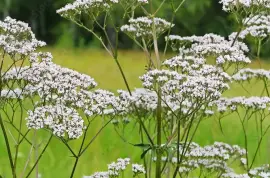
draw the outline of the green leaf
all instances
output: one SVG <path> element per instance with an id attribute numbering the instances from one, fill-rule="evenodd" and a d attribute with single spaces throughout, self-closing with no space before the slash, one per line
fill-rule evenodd
<path id="1" fill-rule="evenodd" d="M 146 144 L 140 143 L 142 144 L 134 144 L 134 146 L 139 147 L 145 149 L 149 149 L 150 145 L 151 144 Z"/>
<path id="2" fill-rule="evenodd" d="M 141 155 L 141 159 L 143 159 L 149 150 L 151 150 L 150 146 L 149 148 L 144 151 Z"/>

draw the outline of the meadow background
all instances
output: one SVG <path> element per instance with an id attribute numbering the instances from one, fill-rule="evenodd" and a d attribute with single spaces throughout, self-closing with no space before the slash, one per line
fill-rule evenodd
<path id="1" fill-rule="evenodd" d="M 114 92 L 118 89 L 126 89 L 118 69 L 115 63 L 93 38 L 92 36 L 73 24 L 61 18 L 54 11 L 70 1 L 66 0 L 0 0 L 0 20 L 9 15 L 14 18 L 28 22 L 39 39 L 46 41 L 50 47 L 41 50 L 51 52 L 54 57 L 54 62 L 62 66 L 67 67 L 92 76 L 99 83 L 98 88 L 107 89 Z M 184 6 L 176 16 L 176 28 L 173 29 L 172 33 L 184 36 L 193 34 L 200 35 L 211 32 L 226 36 L 236 29 L 235 28 L 232 18 L 223 12 L 220 5 L 217 0 L 187 0 Z M 84 175 L 89 175 L 96 171 L 106 170 L 107 164 L 120 157 L 130 157 L 135 161 L 140 161 L 141 149 L 133 147 L 119 138 L 114 130 L 113 125 L 109 125 L 89 148 L 85 155 L 81 158 L 79 164 L 75 177 L 81 177 Z M 215 141 L 220 141 L 232 144 L 237 144 L 243 147 L 243 136 L 239 121 L 235 115 L 230 115 L 222 121 L 224 132 L 221 132 L 218 122 L 214 117 L 203 121 L 199 128 L 194 141 L 202 145 L 211 144 Z M 66 147 L 56 139 L 54 137 L 52 141 L 39 164 L 39 168 L 42 178 L 64 178 L 69 177 L 74 161 Z M 126 75 L 131 88 L 142 87 L 138 77 L 145 72 L 145 65 L 146 58 L 124 34 L 120 34 L 121 49 L 119 55 L 119 59 Z M 261 83 L 253 83 L 247 85 L 251 94 L 247 94 L 243 88 L 239 86 L 230 86 L 234 89 L 224 95 L 228 96 L 247 95 L 254 95 L 259 96 L 263 88 Z M 270 69 L 270 44 L 266 43 L 263 48 L 262 55 L 262 60 L 254 59 L 250 67 L 253 68 L 259 68 Z M 9 174 L 8 160 L 3 137 L 2 132 L 0 132 L 0 174 L 5 175 Z M 262 145 L 262 150 L 258 155 L 257 163 L 270 163 L 270 133 L 265 138 Z M 250 123 L 249 136 L 249 147 L 254 153 L 257 140 L 257 132 L 254 123 Z M 133 143 L 138 143 L 139 139 L 131 125 L 126 136 L 127 140 Z M 88 134 L 90 139 L 97 132 L 101 125 L 102 119 L 92 125 Z M 29 150 L 29 146 L 23 144 L 19 159 L 25 159 Z M 171 13 L 165 9 L 160 15 L 166 19 L 170 19 Z M 39 131 L 37 134 L 44 138 L 49 136 L 45 131 Z M 255 47 L 247 41 L 253 52 Z M 74 141 L 73 147 L 76 147 L 78 142 Z M 23 161 L 19 166 L 21 169 L 24 165 Z M 161 48 L 165 45 L 162 41 L 160 44 Z M 168 57 L 174 55 L 171 51 Z M 156 0 L 155 3 L 159 4 L 160 0 Z M 32 165 L 35 160 L 31 160 Z M 116 17 L 121 14 L 115 14 Z"/>

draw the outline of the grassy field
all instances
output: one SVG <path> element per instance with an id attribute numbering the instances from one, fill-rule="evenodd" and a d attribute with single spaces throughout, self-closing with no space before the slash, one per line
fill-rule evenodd
<path id="1" fill-rule="evenodd" d="M 98 83 L 99 88 L 115 91 L 118 89 L 126 89 L 116 65 L 113 60 L 109 57 L 105 51 L 89 50 L 83 50 L 55 49 L 46 49 L 54 54 L 54 62 L 65 67 L 71 68 L 80 72 L 88 74 L 94 78 Z M 103 131 L 99 137 L 90 147 L 80 161 L 76 173 L 76 178 L 80 178 L 84 175 L 89 175 L 96 171 L 106 170 L 107 164 L 108 163 L 120 157 L 130 157 L 136 161 L 140 161 L 140 149 L 134 148 L 122 141 L 115 132 L 112 125 L 111 125 Z M 242 146 L 244 145 L 242 132 L 240 124 L 235 115 L 231 115 L 223 121 L 224 134 L 221 133 L 218 123 L 215 119 L 210 119 L 203 121 L 194 140 L 202 145 L 211 144 L 215 141 L 221 141 Z M 39 165 L 39 171 L 43 178 L 64 178 L 69 177 L 74 161 L 66 147 L 57 139 L 53 139 Z M 140 87 L 140 82 L 138 77 L 144 73 L 146 59 L 143 53 L 134 51 L 123 51 L 119 53 L 121 65 L 122 64 L 131 88 Z M 9 175 L 10 171 L 8 167 L 8 160 L 3 137 L 1 131 L 0 138 L 0 174 L 5 175 Z M 268 154 L 270 148 L 269 139 L 264 139 L 262 146 L 263 150 L 258 157 L 257 163 L 265 163 L 270 160 L 270 154 Z M 251 147 L 251 154 L 255 149 L 255 145 L 257 142 L 256 134 L 257 136 L 256 128 L 251 124 L 248 134 L 250 139 L 249 149 Z M 29 146 L 22 146 L 22 152 L 20 153 L 19 168 L 22 168 L 27 155 L 29 151 Z M 251 94 L 258 95 L 262 88 L 260 83 L 256 83 L 249 87 Z M 240 87 L 232 86 L 233 91 L 227 92 L 226 95 L 244 95 L 244 90 Z M 89 138 L 96 133 L 100 126 L 100 123 L 95 123 L 90 128 Z M 129 135 L 130 140 L 136 141 L 137 136 L 132 131 Z M 44 138 L 49 137 L 43 130 L 37 133 Z M 262 63 L 263 68 L 270 69 L 270 63 Z M 258 67 L 258 62 L 253 62 L 250 67 Z M 79 146 L 76 140 L 72 146 Z M 269 134 L 264 138 L 269 138 Z M 29 162 L 33 164 L 34 160 Z"/>

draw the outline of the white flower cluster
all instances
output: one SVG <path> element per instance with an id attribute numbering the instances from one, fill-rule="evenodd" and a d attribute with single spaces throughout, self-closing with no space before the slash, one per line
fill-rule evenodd
<path id="1" fill-rule="evenodd" d="M 141 79 L 143 82 L 143 87 L 151 89 L 157 91 L 156 85 L 159 84 L 164 94 L 168 93 L 168 94 L 172 93 L 176 94 L 179 93 L 182 98 L 206 99 L 206 97 L 210 101 L 221 96 L 221 93 L 225 90 L 229 89 L 229 85 L 226 83 L 231 79 L 228 75 L 215 67 L 206 65 L 204 68 L 197 70 L 199 71 L 195 71 L 190 75 L 182 75 L 174 71 L 162 70 L 154 70 L 150 71 L 141 77 Z"/>
<path id="2" fill-rule="evenodd" d="M 262 79 L 268 81 L 270 78 L 270 71 L 269 71 L 262 69 L 254 69 L 247 68 L 239 70 L 239 72 L 232 76 L 233 80 L 236 81 L 242 82 L 247 81 L 249 81 L 253 79 Z"/>
<path id="3" fill-rule="evenodd" d="M 183 82 L 186 80 L 187 76 L 179 74 L 179 73 L 175 71 L 163 70 L 159 70 L 155 69 L 148 72 L 139 78 L 142 80 L 144 88 L 154 89 L 154 91 L 157 91 L 157 87 L 156 89 L 157 84 L 164 85 L 169 82 L 174 81 L 178 83 Z"/>
<path id="4" fill-rule="evenodd" d="M 203 147 L 201 147 L 197 144 L 193 142 L 188 146 L 190 147 L 186 148 L 185 147 L 186 153 L 182 159 L 182 161 L 179 170 L 182 173 L 188 173 L 193 171 L 199 168 L 201 169 L 205 169 L 222 173 L 223 172 L 231 172 L 232 168 L 230 168 L 228 164 L 227 164 L 229 160 L 236 159 L 236 158 L 240 160 L 240 159 L 246 152 L 246 150 L 239 147 L 240 146 L 234 145 L 232 146 L 228 144 L 220 142 L 216 142 L 212 145 L 208 145 Z M 177 162 L 177 158 L 173 157 L 169 160 L 168 161 L 167 157 L 163 157 L 162 160 L 171 162 L 172 164 L 176 164 Z M 184 148 L 182 143 L 179 148 L 180 153 L 182 153 Z"/>
<path id="5" fill-rule="evenodd" d="M 270 15 L 266 15 L 262 13 L 254 16 L 252 16 L 243 20 L 245 21 L 243 22 L 247 28 L 243 31 L 241 32 L 241 36 L 246 36 L 244 35 L 249 34 L 254 37 L 262 38 L 266 38 L 270 33 Z"/>
<path id="6" fill-rule="evenodd" d="M 153 35 L 153 25 L 155 26 L 155 30 L 158 37 L 159 36 L 175 25 L 173 24 L 172 24 L 163 19 L 159 18 L 154 18 L 152 19 L 148 17 L 137 17 L 139 18 L 129 20 L 130 25 L 123 25 L 120 30 L 134 37 L 141 37 L 147 39 L 151 39 Z"/>
<path id="7" fill-rule="evenodd" d="M 92 92 L 86 91 L 82 91 L 79 95 L 76 100 L 81 103 L 79 104 L 81 105 L 76 105 L 76 107 L 84 108 L 84 113 L 88 116 L 102 115 L 106 115 L 115 114 L 116 110 L 113 108 L 118 105 L 115 95 L 111 92 L 107 91 L 107 90 L 98 89 Z"/>
<path id="8" fill-rule="evenodd" d="M 4 81 L 9 81 L 14 80 L 25 81 L 26 85 L 24 89 L 24 94 L 39 94 L 40 97 L 49 96 L 56 90 L 58 94 L 64 94 L 66 91 L 77 90 L 78 88 L 87 90 L 93 88 L 97 85 L 93 78 L 87 75 L 81 74 L 80 73 L 70 69 L 64 68 L 51 62 L 52 58 L 51 53 L 37 53 L 39 54 L 34 54 L 30 57 L 30 61 L 32 61 L 31 66 L 19 67 L 15 67 L 6 72 L 3 78 Z"/>
<path id="9" fill-rule="evenodd" d="M 243 20 L 243 23 L 245 28 L 238 34 L 238 38 L 240 39 L 244 39 L 249 35 L 255 38 L 264 39 L 269 36 L 270 32 L 270 15 L 266 15 L 262 13 L 255 15 L 251 15 L 251 16 Z M 235 32 L 231 34 L 229 38 L 232 39 L 236 37 L 237 33 Z"/>
<path id="10" fill-rule="evenodd" d="M 229 12 L 234 10 L 235 9 L 240 8 L 247 9 L 251 9 L 255 7 L 258 8 L 262 8 L 266 9 L 270 8 L 270 4 L 269 0 L 220 0 L 220 2 L 223 6 L 223 10 Z"/>
<path id="11" fill-rule="evenodd" d="M 45 42 L 39 41 L 35 38 L 35 36 L 31 30 L 31 28 L 26 23 L 19 21 L 16 20 L 9 17 L 5 17 L 4 21 L 0 21 L 0 55 L 2 51 L 7 54 L 14 55 L 14 54 L 26 56 L 35 51 L 37 47 L 41 47 L 46 45 Z"/>
<path id="12" fill-rule="evenodd" d="M 130 163 L 130 158 L 123 158 L 125 159 L 120 158 L 116 160 L 118 161 L 117 162 L 113 162 L 109 164 L 108 165 L 108 171 L 104 172 L 97 172 L 90 176 L 84 176 L 84 178 L 112 178 L 119 177 L 122 172 L 126 170 L 127 167 Z M 132 170 L 134 175 L 136 176 L 140 174 L 145 174 L 145 169 L 142 165 L 136 164 L 132 164 Z"/>
<path id="13" fill-rule="evenodd" d="M 1 100 L 16 99 L 23 99 L 22 90 L 18 88 L 14 88 L 16 89 L 4 89 L 0 91 L 0 98 Z"/>
<path id="14" fill-rule="evenodd" d="M 139 3 L 148 4 L 149 3 L 148 0 L 138 0 Z"/>
<path id="15" fill-rule="evenodd" d="M 82 178 L 109 178 L 109 176 L 108 172 L 97 172 L 92 175 L 90 176 L 85 176 Z"/>
<path id="16" fill-rule="evenodd" d="M 140 77 L 143 83 L 143 88 L 132 91 L 131 96 L 128 91 L 119 90 L 116 99 L 115 105 L 113 107 L 118 115 L 125 119 L 124 122 L 126 123 L 126 118 L 138 112 L 144 115 L 145 118 L 152 117 L 156 112 L 158 100 L 157 90 L 158 91 L 157 85 L 161 86 L 161 101 L 163 115 L 171 115 L 177 113 L 183 117 L 188 116 L 192 113 L 196 113 L 197 117 L 208 115 L 212 115 L 214 112 L 209 109 L 213 106 L 209 104 L 219 99 L 225 90 L 230 89 L 228 84 L 231 80 L 231 77 L 220 68 L 214 66 L 203 64 L 203 58 L 198 61 L 199 65 L 193 68 L 188 65 L 195 65 L 193 61 L 197 62 L 197 58 L 189 57 L 190 61 L 188 61 L 185 67 L 190 68 L 184 75 L 182 71 L 160 70 L 152 70 Z M 185 62 L 184 58 L 180 57 L 176 57 L 167 62 L 166 60 L 164 65 L 174 66 L 170 69 L 176 69 L 181 62 Z M 115 120 L 114 124 L 118 124 L 119 120 Z"/>
<path id="17" fill-rule="evenodd" d="M 255 176 L 263 178 L 269 178 L 270 176 L 270 167 L 268 163 L 267 165 L 265 165 L 251 169 L 249 172 L 249 174 L 255 177 Z"/>
<path id="18" fill-rule="evenodd" d="M 145 169 L 143 165 L 136 164 L 132 164 L 132 172 L 136 175 L 141 174 L 145 174 L 146 173 Z"/>
<path id="19" fill-rule="evenodd" d="M 211 34 L 207 34 L 203 36 L 195 36 L 195 35 L 188 37 L 190 36 L 186 37 L 182 37 L 177 35 L 171 35 L 165 40 L 176 41 L 180 41 L 184 43 L 186 42 L 190 42 L 207 43 L 220 43 L 224 41 L 224 37 L 222 37 L 218 35 L 210 33 Z"/>
<path id="20" fill-rule="evenodd" d="M 251 169 L 249 172 L 249 174 L 238 174 L 234 172 L 230 172 L 222 174 L 222 177 L 225 178 L 251 178 L 255 177 L 260 178 L 269 178 L 270 176 L 270 168 L 268 163 L 267 165 L 265 165 Z"/>
<path id="21" fill-rule="evenodd" d="M 57 9 L 57 13 L 66 18 L 70 18 L 71 19 L 77 16 L 77 15 L 81 15 L 83 13 L 90 14 L 94 16 L 95 18 L 98 14 L 98 13 L 109 10 L 111 8 L 112 4 L 118 3 L 118 0 L 76 0 L 76 1 L 70 4 L 65 5 L 65 6 L 58 10 Z"/>
<path id="22" fill-rule="evenodd" d="M 30 66 L 17 66 L 1 72 L 3 88 L 0 94 L 1 101 L 23 99 L 30 98 L 34 98 L 35 104 L 33 111 L 28 111 L 28 116 L 26 119 L 28 128 L 39 129 L 47 129 L 51 130 L 53 134 L 59 137 L 66 137 L 70 139 L 74 139 L 78 138 L 83 134 L 84 126 L 84 121 L 79 113 L 82 111 L 89 116 L 97 115 L 108 114 L 107 110 L 111 109 L 113 104 L 115 105 L 115 98 L 114 94 L 104 90 L 89 91 L 98 85 L 90 76 L 60 66 L 53 63 L 51 54 L 41 52 L 35 53 L 37 47 L 45 45 L 45 43 L 38 41 L 28 25 L 22 22 L 7 17 L 4 22 L 0 21 L 0 47 L 4 53 L 13 54 L 9 56 L 15 56 L 20 55 L 29 60 Z M 17 58 L 11 58 L 15 60 Z"/>
<path id="23" fill-rule="evenodd" d="M 108 165 L 108 170 L 109 176 L 115 177 L 113 176 L 119 176 L 120 172 L 124 171 L 130 163 L 130 159 L 129 158 L 125 158 L 125 159 L 120 158 L 116 160 L 118 161 L 116 162 L 112 162 L 112 163 Z"/>
<path id="24" fill-rule="evenodd" d="M 247 57 L 246 57 L 245 53 L 249 51 L 248 47 L 243 43 L 238 41 L 235 41 L 233 46 L 233 40 L 226 40 L 225 38 L 218 35 L 212 34 L 208 34 L 204 36 L 200 36 L 182 37 L 174 35 L 170 35 L 166 40 L 168 40 L 174 45 L 178 45 L 181 54 L 196 56 L 198 58 L 206 58 L 212 56 L 216 57 L 216 65 L 220 65 L 228 63 L 246 64 L 251 62 L 249 58 Z"/>
<path id="25" fill-rule="evenodd" d="M 247 175 L 249 174 L 239 174 L 232 172 L 227 172 L 229 173 L 225 173 L 221 175 L 222 177 L 223 178 L 251 178 Z"/>
<path id="26" fill-rule="evenodd" d="M 189 56 L 182 55 L 178 55 L 174 57 L 165 61 L 164 61 L 163 65 L 171 69 L 172 70 L 180 72 L 185 73 L 185 74 L 200 68 L 204 63 L 205 65 L 206 61 L 205 59 L 201 57 Z"/>
<path id="27" fill-rule="evenodd" d="M 52 130 L 55 135 L 59 136 L 64 136 L 66 131 L 68 134 L 68 138 L 71 139 L 77 138 L 81 136 L 83 132 L 83 124 L 84 122 L 77 112 L 78 109 L 82 110 L 88 117 L 112 113 L 111 109 L 115 104 L 116 100 L 113 93 L 103 90 L 99 90 L 89 91 L 98 85 L 90 76 L 57 65 L 52 62 L 52 55 L 49 53 L 33 53 L 30 57 L 30 61 L 31 65 L 21 68 L 15 67 L 6 72 L 3 78 L 3 81 L 8 84 L 13 81 L 20 81 L 20 86 L 24 89 L 19 93 L 21 96 L 30 97 L 38 96 L 41 102 L 37 102 L 34 111 L 29 111 L 27 121 L 27 126 L 34 129 L 47 128 Z M 11 97 L 10 94 L 17 94 L 20 90 L 15 88 L 14 91 L 4 95 Z"/>
<path id="28" fill-rule="evenodd" d="M 35 111 L 30 111 L 28 112 L 28 116 L 26 119 L 28 128 L 39 129 L 45 128 L 52 130 L 53 134 L 59 137 L 65 137 L 65 133 L 69 134 L 68 135 L 68 138 L 73 139 L 79 138 L 83 133 L 84 125 L 84 121 L 80 116 L 76 110 L 62 105 L 55 105 L 53 106 L 49 105 L 45 105 L 47 106 L 38 107 L 33 110 Z"/>
<path id="29" fill-rule="evenodd" d="M 262 110 L 269 108 L 270 100 L 270 98 L 268 97 L 249 97 L 251 98 L 243 97 L 236 97 L 232 98 L 222 98 L 217 101 L 216 102 L 217 108 L 219 112 L 224 112 L 228 110 L 230 111 L 234 111 L 237 110 L 238 107 L 242 107 L 246 109 L 253 109 L 257 111 Z"/>
<path id="30" fill-rule="evenodd" d="M 23 59 L 29 59 L 30 66 L 16 66 L 12 68 L 9 68 L 1 73 L 2 87 L 0 94 L 1 101 L 9 100 L 14 101 L 18 99 L 29 99 L 36 103 L 33 110 L 28 111 L 28 116 L 26 119 L 26 124 L 28 128 L 39 129 L 46 129 L 51 130 L 53 134 L 59 137 L 67 137 L 70 139 L 74 139 L 78 138 L 83 134 L 84 126 L 84 121 L 80 115 L 78 109 L 89 110 L 89 107 L 93 106 L 92 110 L 97 112 L 94 114 L 101 114 L 106 107 L 101 107 L 99 106 L 107 102 L 101 97 L 105 94 L 99 91 L 93 92 L 91 102 L 83 101 L 85 105 L 81 105 L 80 96 L 84 96 L 82 92 L 88 92 L 88 90 L 93 89 L 97 84 L 91 77 L 57 65 L 52 62 L 52 55 L 49 53 L 35 53 L 37 47 L 44 46 L 45 43 L 37 40 L 30 27 L 25 23 L 7 17 L 4 21 L 0 21 L 0 51 L 6 54 L 10 54 L 11 60 Z"/>
<path id="31" fill-rule="evenodd" d="M 147 89 L 141 88 L 139 88 L 132 91 L 132 95 L 131 95 L 126 91 L 122 90 L 118 90 L 118 95 L 116 105 L 114 105 L 114 107 L 119 115 L 127 115 L 135 112 L 134 104 L 136 107 L 136 108 L 140 110 L 140 112 L 154 112 L 157 106 L 157 94 L 153 91 Z"/>

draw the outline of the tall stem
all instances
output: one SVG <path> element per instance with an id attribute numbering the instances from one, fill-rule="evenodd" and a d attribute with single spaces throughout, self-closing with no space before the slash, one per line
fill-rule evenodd
<path id="1" fill-rule="evenodd" d="M 36 178 L 38 178 L 39 172 L 39 166 L 38 161 L 37 161 L 39 156 L 37 155 L 39 155 L 38 150 L 39 144 L 38 146 L 38 141 L 37 132 L 34 132 L 34 148 L 35 152 L 34 150 L 35 159 L 37 162 L 37 164 L 35 170 L 35 174 Z"/>
<path id="2" fill-rule="evenodd" d="M 162 136 L 162 126 L 161 109 L 162 109 L 161 106 L 161 99 L 158 99 L 157 117 L 156 120 L 157 118 L 157 148 L 156 152 L 157 156 L 156 167 L 156 178 L 161 178 L 161 162 L 162 152 L 161 148 Z M 158 95 L 159 97 L 157 98 L 160 98 L 161 94 L 161 90 L 159 87 L 158 91 Z"/>
<path id="3" fill-rule="evenodd" d="M 177 130 L 178 128 L 177 142 L 177 166 L 176 170 L 178 171 L 178 167 L 180 164 L 180 120 L 178 120 L 178 126 Z"/>
<path id="4" fill-rule="evenodd" d="M 11 148 L 10 147 L 8 138 L 6 130 L 4 125 L 3 120 L 0 114 L 0 125 L 3 133 L 6 146 L 8 154 L 10 165 L 10 167 L 12 172 L 13 178 L 16 178 L 16 172 L 14 168 L 13 160 L 11 152 Z"/>
<path id="5" fill-rule="evenodd" d="M 80 157 L 76 157 L 76 158 L 72 171 L 70 178 L 73 178 L 77 165 Z"/>
<path id="6" fill-rule="evenodd" d="M 161 148 L 162 140 L 162 104 L 161 106 L 162 100 L 162 94 L 160 86 L 158 86 L 158 96 L 157 111 L 156 115 L 157 129 L 157 148 L 156 152 L 157 156 L 156 165 L 156 178 L 161 178 L 161 164 L 162 152 Z M 154 22 L 152 27 L 153 31 L 153 37 L 154 47 L 156 58 L 157 67 L 160 71 L 161 67 L 161 62 L 159 54 L 158 44 L 157 41 L 156 28 Z"/>
<path id="7" fill-rule="evenodd" d="M 53 136 L 53 134 L 52 134 L 49 139 L 47 143 L 43 149 L 37 160 L 36 160 L 34 165 L 29 172 L 25 178 L 29 178 L 29 177 L 35 168 L 41 158 L 46 150 L 49 144 L 50 143 Z"/>
<path id="8" fill-rule="evenodd" d="M 83 139 L 81 143 L 78 155 L 75 157 L 76 159 L 71 173 L 70 178 L 73 178 L 75 173 L 76 168 L 80 157 L 81 157 L 81 153 L 83 149 L 84 144 L 86 139 L 86 134 L 89 128 L 90 124 L 89 122 L 88 125 L 84 133 Z"/>
<path id="9" fill-rule="evenodd" d="M 257 56 L 258 60 L 260 58 L 261 48 L 261 44 L 262 40 L 260 38 L 258 42 Z"/>

